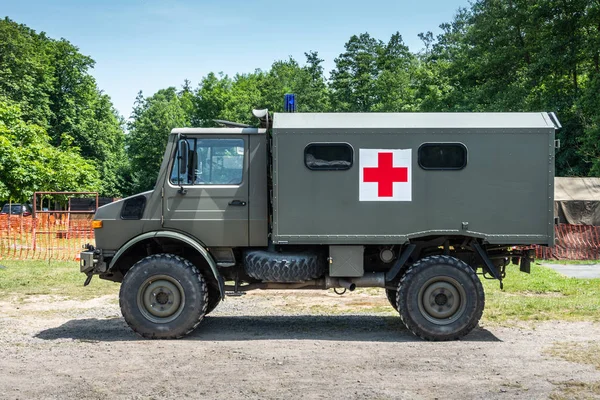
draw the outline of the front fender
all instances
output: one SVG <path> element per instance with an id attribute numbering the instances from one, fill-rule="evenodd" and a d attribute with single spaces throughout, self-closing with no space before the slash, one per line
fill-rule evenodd
<path id="1" fill-rule="evenodd" d="M 120 248 L 110 262 L 108 270 L 112 269 L 122 255 L 130 248 L 141 241 L 154 238 L 167 238 L 181 241 L 192 247 L 202 255 L 210 267 L 213 274 L 219 285 L 221 299 L 224 299 L 225 295 L 224 282 L 222 277 L 218 271 L 217 266 L 214 260 L 207 250 L 195 239 L 178 232 L 168 231 L 156 231 L 152 232 L 148 232 L 135 237 Z"/>

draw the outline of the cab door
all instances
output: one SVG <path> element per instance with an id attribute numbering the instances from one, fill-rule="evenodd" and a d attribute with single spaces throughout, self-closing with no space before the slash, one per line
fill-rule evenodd
<path id="1" fill-rule="evenodd" d="M 163 227 L 192 235 L 209 247 L 224 247 L 247 246 L 249 242 L 248 181 L 248 135 L 200 135 L 193 137 L 189 136 L 178 143 L 177 152 L 170 169 L 169 178 L 165 184 L 163 207 Z"/>

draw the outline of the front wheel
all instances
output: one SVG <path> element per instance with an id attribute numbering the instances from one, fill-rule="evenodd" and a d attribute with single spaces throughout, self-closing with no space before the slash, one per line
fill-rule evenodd
<path id="1" fill-rule="evenodd" d="M 128 325 L 137 333 L 143 337 L 161 339 L 180 338 L 190 333 L 202 320 L 205 315 L 208 304 L 208 291 L 204 278 L 192 263 L 181 257 L 169 254 L 155 254 L 138 261 L 125 275 L 120 291 L 120 305 L 123 316 Z"/>
<path id="2" fill-rule="evenodd" d="M 483 287 L 474 270 L 461 260 L 448 256 L 439 255 L 424 258 L 413 264 L 402 278 L 398 288 L 397 297 L 397 303 L 402 320 L 408 329 L 416 335 L 427 340 L 439 341 L 459 339 L 474 329 L 482 315 L 485 301 Z"/>
<path id="3" fill-rule="evenodd" d="M 207 308 L 205 314 L 206 317 L 208 315 L 220 304 L 221 300 L 221 295 L 218 287 L 209 285 L 207 285 L 208 287 L 208 297 Z"/>

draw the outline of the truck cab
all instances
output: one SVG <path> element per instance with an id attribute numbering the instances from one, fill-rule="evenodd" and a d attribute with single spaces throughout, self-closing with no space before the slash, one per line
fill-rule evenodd
<path id="1" fill-rule="evenodd" d="M 163 227 L 171 230 L 187 232 L 209 247 L 243 247 L 267 245 L 267 138 L 265 129 L 250 128 L 194 129 L 175 129 L 172 135 L 175 154 L 172 165 L 167 165 L 166 178 L 164 184 Z"/>

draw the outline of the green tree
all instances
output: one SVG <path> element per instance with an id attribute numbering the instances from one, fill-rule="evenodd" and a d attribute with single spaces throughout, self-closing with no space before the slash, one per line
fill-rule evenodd
<path id="1" fill-rule="evenodd" d="M 251 113 L 252 109 L 265 108 L 277 112 L 283 111 L 283 99 L 285 93 L 295 93 L 297 96 L 298 112 L 321 112 L 329 110 L 329 100 L 328 89 L 324 76 L 322 64 L 323 60 L 319 58 L 316 52 L 305 53 L 307 59 L 305 66 L 300 66 L 297 61 L 292 58 L 281 61 L 275 61 L 267 72 L 257 70 L 252 73 L 236 74 L 232 79 L 226 75 L 210 73 L 202 79 L 194 95 L 193 102 L 194 106 L 190 116 L 190 120 L 193 126 L 211 127 L 216 125 L 214 119 L 221 119 L 250 124 L 257 124 Z"/>
<path id="2" fill-rule="evenodd" d="M 7 17 L 0 21 L 0 96 L 11 100 L 20 107 L 23 118 L 43 127 L 47 126 L 51 114 L 49 94 L 53 83 L 53 68 L 50 61 L 51 57 L 47 44 L 49 40 L 43 33 L 38 35 L 31 29 L 23 25 L 15 23 Z"/>
<path id="3" fill-rule="evenodd" d="M 57 40 L 50 39 L 43 33 L 39 34 L 23 25 L 18 24 L 6 18 L 0 21 L 0 95 L 20 107 L 22 121 L 40 126 L 50 136 L 52 144 L 56 147 L 64 148 L 64 144 L 72 145 L 83 157 L 92 161 L 101 177 L 95 190 L 99 190 L 103 195 L 114 196 L 120 195 L 123 182 L 120 177 L 125 166 L 123 119 L 117 115 L 108 96 L 99 90 L 94 78 L 88 73 L 95 63 L 91 58 L 80 53 L 78 49 L 65 39 Z"/>
<path id="4" fill-rule="evenodd" d="M 57 148 L 50 144 L 50 138 L 43 127 L 32 123 L 24 122 L 20 106 L 5 99 L 0 99 L 0 177 L 0 198 L 22 201 L 30 200 L 34 191 L 93 191 L 99 184 L 99 175 L 92 163 L 86 160 L 78 154 L 78 149 L 70 144 Z"/>
<path id="5" fill-rule="evenodd" d="M 202 79 L 197 90 L 195 91 L 193 100 L 194 106 L 190 119 L 193 126 L 202 127 L 211 127 L 215 126 L 213 120 L 224 118 L 224 114 L 226 106 L 230 99 L 232 82 L 228 76 L 222 74 L 218 75 L 210 73 Z"/>
<path id="6" fill-rule="evenodd" d="M 373 38 L 367 32 L 357 36 L 353 35 L 345 45 L 345 52 L 335 59 L 336 68 L 331 73 L 330 87 L 332 92 L 332 106 L 335 111 L 354 112 L 369 112 L 377 101 L 376 90 L 376 81 L 379 74 L 378 59 L 383 43 Z"/>
<path id="7" fill-rule="evenodd" d="M 319 112 L 326 112 L 331 110 L 329 89 L 324 74 L 324 70 L 322 64 L 324 60 L 320 58 L 317 52 L 311 51 L 305 54 L 306 63 L 303 69 L 308 75 L 306 87 L 302 92 L 301 107 L 303 102 L 310 106 L 306 111 Z"/>
<path id="8" fill-rule="evenodd" d="M 190 126 L 190 120 L 184 108 L 182 100 L 182 93 L 178 93 L 177 89 L 173 87 L 160 90 L 151 97 L 144 98 L 142 91 L 138 93 L 131 118 L 132 118 L 128 125 L 129 132 L 126 139 L 128 156 L 130 160 L 131 172 L 131 185 L 127 190 L 129 194 L 152 189 L 156 181 L 170 131 L 176 127 Z"/>
<path id="9" fill-rule="evenodd" d="M 336 68 L 331 72 L 331 92 L 332 106 L 335 111 L 358 112 L 364 112 L 373 111 L 386 112 L 410 111 L 415 109 L 417 59 L 403 42 L 401 35 L 397 31 L 386 43 L 371 37 L 368 33 L 352 36 L 345 46 L 346 51 L 335 59 Z"/>
<path id="10" fill-rule="evenodd" d="M 469 10 L 461 9 L 452 22 L 442 25 L 443 32 L 432 45 L 432 51 L 421 59 L 428 71 L 420 72 L 419 97 L 422 109 L 446 111 L 556 111 L 563 125 L 557 136 L 562 141 L 562 148 L 557 154 L 557 175 L 587 175 L 592 167 L 594 150 L 594 121 L 597 114 L 586 95 L 593 88 L 594 64 L 598 54 L 597 37 L 598 28 L 597 1 L 577 0 L 568 1 L 558 0 L 480 0 L 473 3 Z M 436 92 L 431 82 L 439 81 L 442 89 Z"/>
<path id="11" fill-rule="evenodd" d="M 382 112 L 390 112 L 415 111 L 417 106 L 416 97 L 416 86 L 417 58 L 410 52 L 408 47 L 404 43 L 401 35 L 397 31 L 385 45 L 381 44 L 377 60 L 377 64 L 379 72 L 375 83 L 376 103 L 371 107 L 371 111 Z"/>
<path id="12" fill-rule="evenodd" d="M 90 57 L 80 54 L 77 48 L 64 39 L 51 43 L 54 72 L 53 88 L 50 94 L 52 116 L 49 131 L 55 145 L 60 146 L 63 140 L 71 138 L 83 157 L 94 161 L 102 178 L 99 190 L 105 195 L 118 196 L 122 194 L 118 175 L 125 166 L 123 119 L 115 112 L 109 97 L 98 89 L 95 80 L 87 71 L 94 66 L 94 62 Z"/>
<path id="13" fill-rule="evenodd" d="M 283 102 L 285 93 L 292 93 L 296 95 L 297 112 L 320 112 L 327 111 L 329 107 L 329 99 L 327 87 L 325 81 L 322 64 L 323 60 L 319 58 L 318 53 L 315 52 L 305 53 L 306 59 L 306 64 L 302 66 L 294 59 L 290 57 L 288 60 L 274 62 L 269 70 L 264 76 L 264 82 L 262 88 L 264 99 L 263 107 L 278 112 L 283 111 Z"/>
<path id="14" fill-rule="evenodd" d="M 241 123 L 256 124 L 256 120 L 252 115 L 251 110 L 257 108 L 264 108 L 268 107 L 264 96 L 265 84 L 265 74 L 262 70 L 257 70 L 253 73 L 245 74 L 237 74 L 233 79 L 229 95 L 223 111 L 221 115 L 223 119 Z"/>
<path id="15" fill-rule="evenodd" d="M 434 51 L 433 44 L 436 42 L 431 31 L 419 34 L 425 48 L 424 51 L 417 55 L 417 66 L 414 73 L 415 99 L 415 106 L 418 111 L 431 112 L 435 111 L 439 112 L 448 110 L 449 106 L 447 102 L 451 95 L 453 88 L 450 81 L 450 75 L 447 70 L 452 66 L 450 61 L 437 55 Z"/>
<path id="16" fill-rule="evenodd" d="M 588 1 L 582 20 L 583 29 L 586 39 L 582 46 L 582 57 L 581 62 L 585 76 L 581 93 L 577 100 L 577 107 L 581 112 L 582 122 L 585 127 L 585 132 L 581 139 L 581 152 L 583 160 L 591 166 L 589 175 L 600 176 L 600 61 L 600 1 Z"/>

